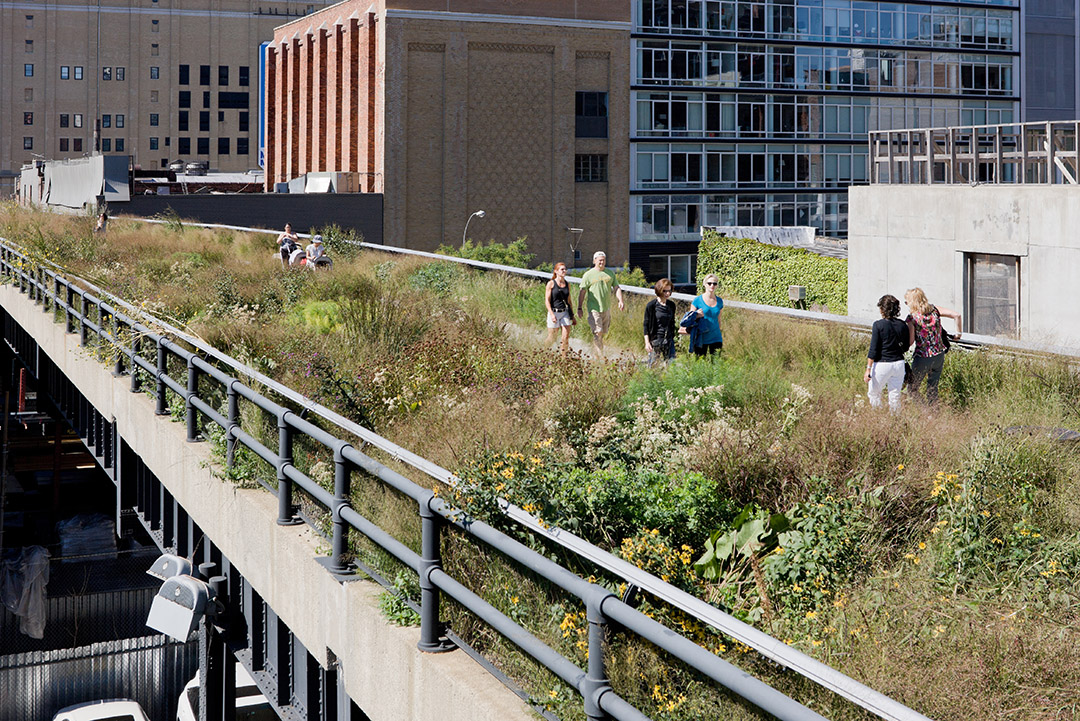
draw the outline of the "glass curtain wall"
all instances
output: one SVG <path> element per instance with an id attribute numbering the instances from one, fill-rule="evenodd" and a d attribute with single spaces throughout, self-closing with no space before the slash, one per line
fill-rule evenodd
<path id="1" fill-rule="evenodd" d="M 697 238 L 702 224 L 773 225 L 814 225 L 824 236 L 847 237 L 847 187 L 868 181 L 868 132 L 883 129 L 1009 123 L 1019 118 L 1019 0 L 966 0 L 962 3 L 866 2 L 859 0 L 635 0 L 631 139 L 632 241 L 685 241 Z"/>

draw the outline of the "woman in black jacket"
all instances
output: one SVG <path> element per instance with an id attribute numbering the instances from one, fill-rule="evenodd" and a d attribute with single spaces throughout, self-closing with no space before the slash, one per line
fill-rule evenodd
<path id="1" fill-rule="evenodd" d="M 873 324 L 870 347 L 864 379 L 868 384 L 868 395 L 872 407 L 877 408 L 882 406 L 881 391 L 887 388 L 890 411 L 897 414 L 900 410 L 900 395 L 905 372 L 904 354 L 909 345 L 909 332 L 906 324 L 898 318 L 900 307 L 898 299 L 891 295 L 883 295 L 877 303 L 882 318 Z"/>
<path id="2" fill-rule="evenodd" d="M 673 284 L 669 279 L 663 278 L 655 284 L 654 291 L 657 297 L 646 305 L 643 324 L 644 342 L 648 365 L 653 366 L 658 360 L 665 361 L 673 359 L 675 355 L 675 303 L 670 298 L 673 291 Z"/>

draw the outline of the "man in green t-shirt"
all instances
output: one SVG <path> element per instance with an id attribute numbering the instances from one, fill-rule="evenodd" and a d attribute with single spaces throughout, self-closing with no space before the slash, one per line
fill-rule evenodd
<path id="1" fill-rule="evenodd" d="M 606 268 L 606 254 L 602 251 L 597 251 L 593 257 L 594 266 L 583 274 L 580 285 L 578 310 L 584 310 L 593 333 L 594 346 L 597 357 L 604 359 L 603 337 L 608 331 L 610 320 L 609 313 L 612 293 L 616 296 L 619 310 L 624 310 L 624 303 L 621 289 L 617 283 L 615 274 Z"/>

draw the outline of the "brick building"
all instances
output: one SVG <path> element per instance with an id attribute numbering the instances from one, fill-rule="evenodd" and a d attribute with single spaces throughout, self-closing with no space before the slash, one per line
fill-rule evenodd
<path id="1" fill-rule="evenodd" d="M 466 220 L 478 209 L 487 213 L 468 228 L 471 239 L 508 241 L 525 234 L 539 260 L 573 260 L 574 228 L 584 229 L 577 246 L 585 265 L 594 250 L 603 249 L 618 263 L 628 257 L 629 217 L 630 3 L 599 0 L 348 0 L 277 28 L 266 55 L 266 189 L 311 171 L 361 172 L 361 190 L 385 193 L 384 237 L 389 244 L 430 251 L 441 243 L 460 244 Z"/>

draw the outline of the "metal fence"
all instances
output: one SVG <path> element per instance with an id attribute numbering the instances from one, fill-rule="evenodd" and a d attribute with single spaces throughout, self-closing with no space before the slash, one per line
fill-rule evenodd
<path id="1" fill-rule="evenodd" d="M 60 708 L 96 699 L 130 698 L 139 702 L 151 719 L 175 719 L 178 699 L 185 684 L 194 676 L 197 669 L 197 642 L 177 643 L 159 635 L 93 644 L 79 648 L 29 652 L 0 657 L 0 721 L 50 720 Z"/>
<path id="2" fill-rule="evenodd" d="M 348 572 L 347 549 L 351 532 L 362 534 L 419 575 L 421 591 L 421 649 L 441 649 L 439 614 L 440 595 L 447 594 L 581 694 L 588 718 L 642 719 L 647 717 L 618 696 L 608 684 L 602 645 L 608 624 L 613 622 L 664 650 L 756 706 L 784 720 L 822 717 L 629 606 L 603 587 L 590 583 L 486 524 L 469 519 L 434 494 L 276 402 L 260 394 L 160 332 L 160 325 L 148 326 L 51 269 L 32 262 L 11 245 L 0 245 L 0 272 L 50 312 L 63 314 L 68 332 L 78 332 L 83 345 L 92 339 L 117 351 L 115 371 L 130 374 L 132 392 L 140 391 L 140 370 L 153 380 L 158 413 L 166 414 L 168 390 L 184 400 L 188 439 L 198 440 L 200 423 L 212 423 L 223 429 L 226 437 L 226 463 L 232 467 L 238 445 L 250 450 L 276 472 L 279 524 L 295 523 L 294 484 L 332 518 L 331 571 Z M 439 556 L 440 531 L 450 524 L 474 542 L 490 547 L 583 602 L 589 623 L 589 665 L 584 671 L 443 571 Z M 925 717 L 689 595 L 556 528 L 544 534 L 582 556 L 696 616 L 770 658 L 884 718 L 912 720 Z M 352 475 L 359 472 L 368 474 L 416 502 L 423 531 L 419 555 L 352 509 L 349 502 Z M 281 395 L 436 479 L 454 484 L 454 475 L 247 368 L 244 373 Z M 293 465 L 293 443 L 299 433 L 334 454 L 334 492 L 324 489 Z M 244 399 L 275 419 L 278 432 L 277 449 L 269 449 L 240 426 L 239 400 Z M 210 406 L 199 384 L 212 383 L 228 398 L 225 414 Z M 540 522 L 509 505 L 506 513 L 540 533 Z M 169 358 L 178 358 L 188 370 L 184 379 L 169 376 Z M 204 346 L 199 350 L 236 369 L 240 363 Z M 150 350 L 154 360 L 143 357 L 144 349 Z"/>
<path id="3" fill-rule="evenodd" d="M 1077 137 L 1080 132 L 1080 121 L 1051 121 L 1047 122 L 873 131 L 870 135 L 870 183 L 875 184 L 1003 184 L 1076 184 L 1080 178 L 1078 171 Z"/>

